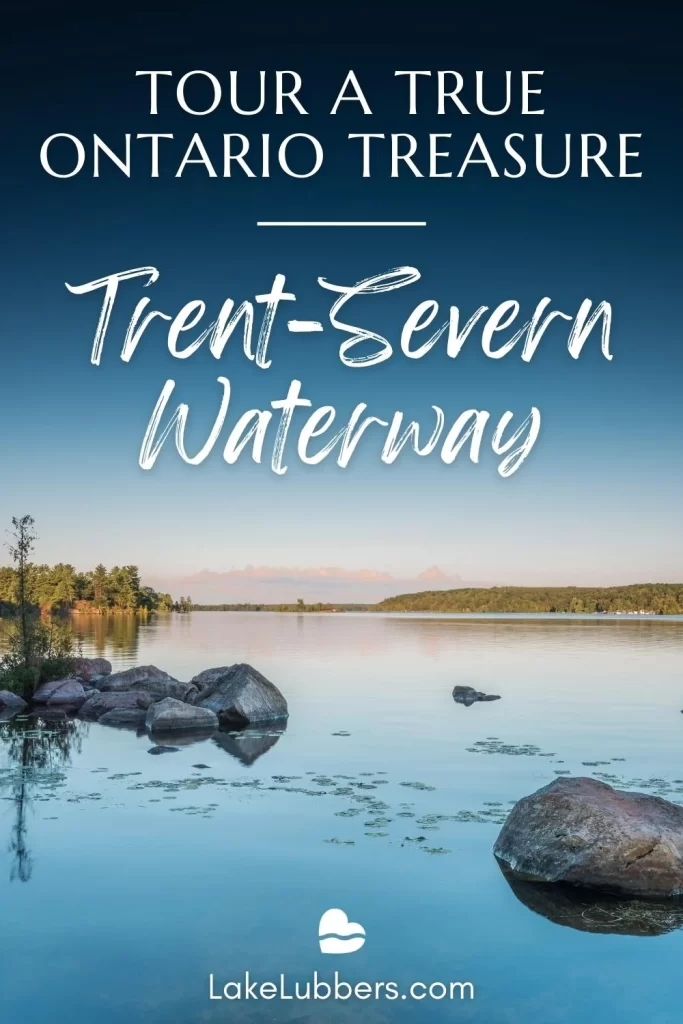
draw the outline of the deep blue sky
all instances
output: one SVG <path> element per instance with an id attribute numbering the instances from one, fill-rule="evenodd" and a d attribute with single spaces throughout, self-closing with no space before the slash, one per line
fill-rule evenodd
<path id="1" fill-rule="evenodd" d="M 4 439 L 0 520 L 29 510 L 38 521 L 41 560 L 136 562 L 154 579 L 245 565 L 372 568 L 407 579 L 433 563 L 470 581 L 593 583 L 680 578 L 683 573 L 680 388 L 683 359 L 680 341 L 680 201 L 675 62 L 669 30 L 654 4 L 635 21 L 605 8 L 542 20 L 489 8 L 478 16 L 450 6 L 446 15 L 421 8 L 421 21 L 387 22 L 376 7 L 362 22 L 279 14 L 237 17 L 223 5 L 193 4 L 182 14 L 148 4 L 146 14 L 97 15 L 25 4 L 8 22 L 2 65 L 13 92 L 4 114 L 3 192 L 5 196 L 0 424 Z M 314 405 L 335 404 L 341 424 L 360 400 L 385 419 L 398 409 L 431 423 L 430 405 L 442 405 L 448 422 L 469 406 L 490 409 L 492 424 L 509 408 L 518 424 L 535 404 L 543 413 L 540 439 L 519 472 L 505 481 L 498 476 L 487 430 L 478 467 L 461 455 L 452 466 L 405 451 L 390 468 L 378 460 L 379 441 L 363 441 L 349 468 L 301 466 L 291 445 L 286 477 L 244 460 L 229 468 L 220 457 L 228 430 L 202 467 L 186 467 L 168 444 L 151 473 L 137 467 L 140 443 L 158 394 L 169 376 L 190 408 L 191 438 L 202 439 L 218 407 L 217 375 L 229 376 L 234 392 L 228 427 L 242 411 L 282 397 L 295 376 Z M 428 132 L 453 132 L 452 152 L 462 155 L 475 131 L 481 131 L 497 159 L 505 134 L 544 132 L 549 154 L 557 155 L 565 133 L 600 132 L 616 147 L 618 132 L 640 132 L 642 179 L 542 179 L 532 172 L 520 180 L 492 179 L 483 167 L 461 179 L 391 179 L 380 164 L 370 180 L 360 178 L 357 150 L 344 137 L 351 131 L 411 132 L 427 144 Z M 225 297 L 254 298 L 281 271 L 299 301 L 280 311 L 271 345 L 272 367 L 264 373 L 246 362 L 236 335 L 219 363 L 204 349 L 185 362 L 169 357 L 163 328 L 149 329 L 130 365 L 118 359 L 123 331 L 141 291 L 135 283 L 122 290 L 98 369 L 88 361 L 101 296 L 73 297 L 64 286 L 140 265 L 157 265 L 162 279 L 147 291 L 154 307 L 174 314 L 189 299 L 203 298 L 214 316 Z M 479 305 L 519 299 L 525 319 L 546 294 L 557 308 L 573 314 L 584 297 L 613 303 L 612 363 L 601 359 L 597 333 L 577 363 L 566 352 L 566 328 L 550 330 L 530 365 L 515 352 L 498 362 L 484 358 L 476 331 L 457 360 L 448 360 L 442 343 L 421 361 L 406 360 L 397 349 L 401 323 L 419 300 L 434 297 L 446 309 L 456 303 L 465 318 Z M 302 73 L 309 117 L 236 117 L 225 105 L 207 118 L 182 114 L 166 85 L 157 118 L 147 112 L 147 87 L 133 75 L 142 69 L 210 70 L 227 85 L 229 71 L 292 69 Z M 482 70 L 494 86 L 505 70 L 543 70 L 543 117 L 434 115 L 407 116 L 396 68 Z M 325 165 L 313 179 L 209 179 L 202 168 L 189 168 L 180 181 L 171 176 L 195 130 L 219 153 L 222 132 L 240 131 L 254 139 L 307 130 L 325 145 Z M 348 317 L 389 337 L 397 350 L 390 362 L 360 371 L 344 368 L 338 358 L 338 332 L 295 336 L 285 330 L 288 316 L 326 320 L 332 296 L 315 285 L 318 275 L 346 284 L 405 263 L 421 270 L 420 283 L 387 296 L 357 300 Z M 126 132 L 174 132 L 160 180 L 150 180 L 144 150 L 130 181 L 111 167 L 99 178 L 52 179 L 39 168 L 39 145 L 52 132 L 71 132 L 87 142 L 94 131 L 118 151 Z M 256 219 L 427 219 L 426 229 L 257 230 Z M 335 119 L 325 114 L 349 67 L 361 78 L 375 115 L 365 118 L 347 104 Z"/>

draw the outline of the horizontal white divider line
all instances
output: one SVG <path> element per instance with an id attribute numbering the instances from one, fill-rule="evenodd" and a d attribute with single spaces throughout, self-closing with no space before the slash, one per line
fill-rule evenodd
<path id="1" fill-rule="evenodd" d="M 319 321 L 298 320 L 294 319 L 288 321 L 288 328 L 290 332 L 296 332 L 300 333 L 307 332 L 323 332 L 323 324 Z"/>
<path id="2" fill-rule="evenodd" d="M 427 221 L 257 221 L 257 226 L 262 227 L 427 227 Z"/>

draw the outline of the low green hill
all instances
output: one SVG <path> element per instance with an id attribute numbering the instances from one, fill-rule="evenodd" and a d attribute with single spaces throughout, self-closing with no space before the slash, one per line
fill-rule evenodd
<path id="1" fill-rule="evenodd" d="M 386 599 L 373 607 L 378 611 L 451 612 L 469 612 L 592 613 L 643 612 L 662 615 L 683 614 L 683 584 L 652 583 L 603 588 L 599 587 L 508 587 L 474 588 L 422 592 L 400 595 Z"/>

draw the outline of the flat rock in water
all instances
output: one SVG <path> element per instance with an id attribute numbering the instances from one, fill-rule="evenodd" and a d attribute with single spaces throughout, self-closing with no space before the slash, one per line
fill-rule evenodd
<path id="1" fill-rule="evenodd" d="M 129 692 L 97 693 L 91 693 L 79 710 L 79 717 L 96 720 L 106 713 L 116 708 L 147 709 L 153 701 L 149 695 L 136 691 Z"/>
<path id="2" fill-rule="evenodd" d="M 165 731 L 200 729 L 205 730 L 218 727 L 218 718 L 210 709 L 189 705 L 173 698 L 165 698 L 151 705 L 148 710 L 145 723 L 147 728 L 151 731 Z"/>
<path id="3" fill-rule="evenodd" d="M 486 694 L 471 687 L 458 685 L 453 688 L 453 698 L 455 702 L 466 706 L 470 706 L 476 702 L 487 702 L 500 699 L 500 695 Z"/>
<path id="4" fill-rule="evenodd" d="M 19 695 L 7 690 L 0 690 L 0 709 L 8 709 L 19 710 L 26 707 L 27 703 Z"/>
<path id="5" fill-rule="evenodd" d="M 83 682 L 90 683 L 101 677 L 110 675 L 112 671 L 112 666 L 110 662 L 103 658 L 91 658 L 82 657 L 74 659 L 73 674 L 82 680 Z"/>
<path id="6" fill-rule="evenodd" d="M 173 752 L 177 752 L 181 749 L 178 747 L 166 745 L 157 745 L 148 749 L 148 753 L 152 755 L 158 755 Z"/>
<path id="7" fill-rule="evenodd" d="M 137 707 L 117 707 L 101 715 L 98 720 L 99 724 L 118 726 L 144 726 L 147 712 L 145 709 Z"/>
<path id="8" fill-rule="evenodd" d="M 278 688 L 253 667 L 247 664 L 235 664 L 219 675 L 215 675 L 194 700 L 195 705 L 210 710 L 218 715 L 221 724 L 241 727 L 256 723 L 274 721 L 288 717 L 287 702 Z M 203 674 L 206 678 L 210 672 L 216 672 L 220 670 L 208 670 Z"/>
<path id="9" fill-rule="evenodd" d="M 616 790 L 604 783 L 590 778 L 561 778 L 518 802 L 510 814 L 494 846 L 494 853 L 505 870 L 514 876 L 532 882 L 558 882 L 637 897 L 653 898 L 683 895 L 683 807 L 646 794 Z"/>

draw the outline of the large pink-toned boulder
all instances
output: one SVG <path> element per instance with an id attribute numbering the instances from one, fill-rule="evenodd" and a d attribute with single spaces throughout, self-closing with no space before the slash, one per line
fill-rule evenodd
<path id="1" fill-rule="evenodd" d="M 560 778 L 518 802 L 510 814 L 494 846 L 494 854 L 505 870 L 520 879 L 537 882 L 559 882 L 638 897 L 667 897 L 683 895 L 683 807 L 660 798 L 640 793 L 617 790 L 594 778 Z"/>

